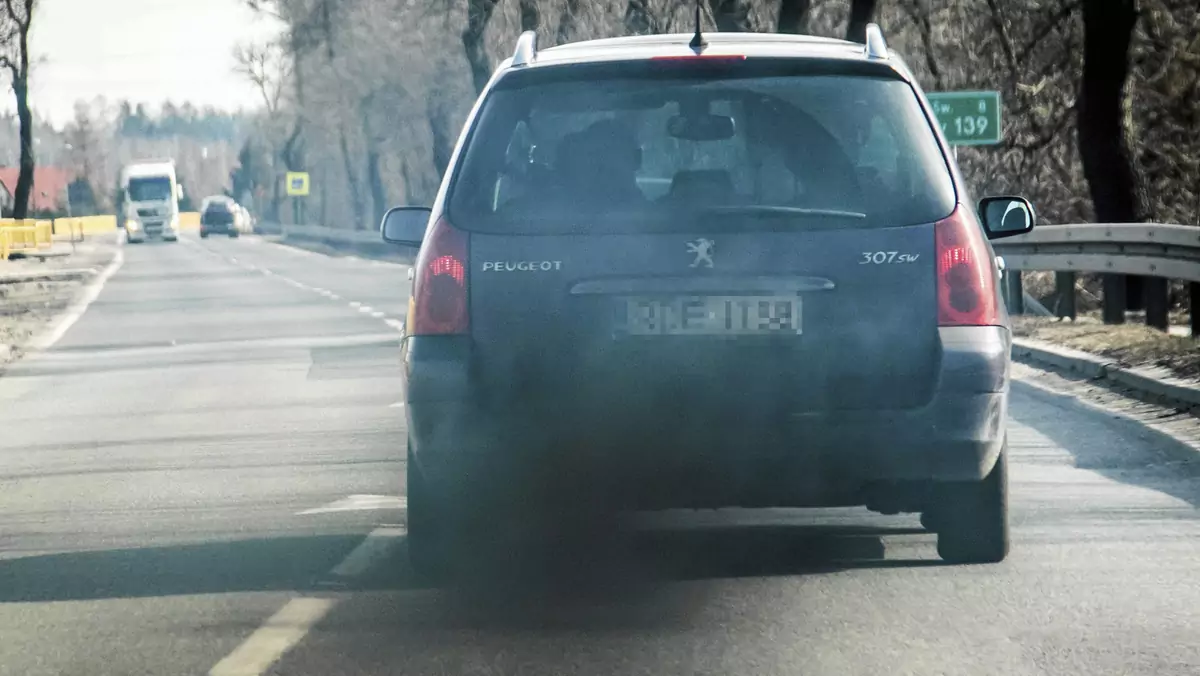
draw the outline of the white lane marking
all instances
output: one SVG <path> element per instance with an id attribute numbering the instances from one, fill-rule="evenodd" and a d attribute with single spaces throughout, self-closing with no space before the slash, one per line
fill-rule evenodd
<path id="1" fill-rule="evenodd" d="M 331 571 L 331 575 L 340 578 L 352 578 L 363 574 L 376 562 L 388 554 L 395 545 L 398 539 L 404 535 L 405 529 L 401 527 L 380 527 L 375 529 L 342 561 Z"/>
<path id="2" fill-rule="evenodd" d="M 77 299 L 67 308 L 52 327 L 31 341 L 25 349 L 30 352 L 35 352 L 45 350 L 61 339 L 67 331 L 84 313 L 92 302 L 97 298 L 106 282 L 123 265 L 124 257 L 122 248 L 123 240 L 118 237 L 116 250 L 113 258 L 97 277 L 88 284 Z"/>
<path id="3" fill-rule="evenodd" d="M 300 597 L 289 601 L 231 653 L 220 661 L 208 672 L 210 676 L 257 676 L 264 673 L 267 669 L 300 641 L 335 605 L 337 599 L 325 598 Z"/>
<path id="4" fill-rule="evenodd" d="M 350 307 L 358 308 L 363 305 L 362 304 L 361 302 L 355 301 L 350 301 L 349 303 Z"/>
<path id="5" fill-rule="evenodd" d="M 401 401 L 400 401 L 393 403 L 388 406 L 390 408 L 401 408 L 405 407 L 405 402 Z"/>
<path id="6" fill-rule="evenodd" d="M 375 318 L 380 319 L 386 317 L 385 313 L 377 311 L 370 313 L 373 318 Z"/>
<path id="7" fill-rule="evenodd" d="M 209 676 L 260 676 L 297 644 L 321 621 L 338 602 L 338 598 L 302 596 L 290 600 L 232 652 L 210 669 Z M 383 526 L 375 529 L 336 566 L 330 571 L 330 575 L 344 580 L 363 574 L 376 562 L 385 556 L 405 533 L 405 528 L 397 526 Z"/>
<path id="8" fill-rule="evenodd" d="M 368 314 L 375 312 L 373 308 L 367 305 L 362 305 L 357 308 L 361 313 Z"/>
<path id="9" fill-rule="evenodd" d="M 367 511 L 393 509 L 407 509 L 407 499 L 403 496 L 356 494 L 330 503 L 326 505 L 297 512 L 297 515 L 308 515 L 352 511 Z"/>
<path id="10" fill-rule="evenodd" d="M 384 323 L 391 327 L 396 329 L 403 332 L 405 324 L 402 320 L 392 319 L 386 319 Z"/>
<path id="11" fill-rule="evenodd" d="M 228 260 L 232 263 L 236 264 L 238 263 L 238 259 L 231 257 Z"/>
<path id="12" fill-rule="evenodd" d="M 339 295 L 331 293 L 328 296 L 329 299 L 337 301 L 343 299 Z"/>

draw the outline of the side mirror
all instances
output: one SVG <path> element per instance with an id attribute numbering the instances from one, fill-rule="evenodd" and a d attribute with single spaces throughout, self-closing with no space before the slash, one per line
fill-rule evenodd
<path id="1" fill-rule="evenodd" d="M 419 247 L 423 239 L 431 213 L 431 209 L 424 207 L 394 207 L 385 214 L 380 229 L 382 238 L 385 242 L 413 247 Z"/>
<path id="2" fill-rule="evenodd" d="M 1024 198 L 1015 196 L 996 196 L 981 199 L 977 207 L 985 231 L 989 239 L 998 239 L 1028 233 L 1034 228 L 1036 218 L 1034 210 L 1029 201 Z"/>

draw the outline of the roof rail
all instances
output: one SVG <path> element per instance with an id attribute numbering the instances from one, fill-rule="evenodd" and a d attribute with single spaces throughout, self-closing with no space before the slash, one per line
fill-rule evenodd
<path id="1" fill-rule="evenodd" d="M 888 48 L 879 25 L 874 23 L 870 23 L 866 26 L 865 33 L 865 56 L 869 59 L 888 59 Z"/>
<path id="2" fill-rule="evenodd" d="M 535 61 L 537 53 L 537 36 L 536 31 L 530 30 L 522 33 L 518 38 L 511 65 L 514 67 L 520 67 L 528 65 Z"/>

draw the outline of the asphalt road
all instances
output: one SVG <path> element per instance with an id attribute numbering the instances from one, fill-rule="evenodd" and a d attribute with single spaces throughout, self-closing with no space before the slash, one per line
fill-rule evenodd
<path id="1" fill-rule="evenodd" d="M 1194 462 L 1200 422 L 1021 366 L 1011 405 L 1013 555 L 999 566 L 943 566 L 912 516 L 882 517 L 859 510 L 690 513 L 655 517 L 634 541 L 599 540 L 553 571 L 553 584 L 532 585 L 503 579 L 455 594 L 422 589 L 404 564 L 402 454 L 394 323 L 405 309 L 405 267 L 346 258 L 328 258 L 246 237 L 124 247 L 125 261 L 86 313 L 52 349 L 9 370 L 0 385 L 0 674 L 255 674 L 685 674 L 1200 674 L 1200 513 L 1200 475 Z"/>

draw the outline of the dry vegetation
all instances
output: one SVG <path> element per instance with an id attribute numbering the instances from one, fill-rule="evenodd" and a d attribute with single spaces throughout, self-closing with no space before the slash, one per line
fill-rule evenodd
<path id="1" fill-rule="evenodd" d="M 83 285 L 111 261 L 116 249 L 114 237 L 94 237 L 77 245 L 72 255 L 41 260 L 33 258 L 18 258 L 0 263 L 0 366 L 21 356 L 23 346 L 36 334 L 43 329 L 70 304 Z"/>
<path id="2" fill-rule="evenodd" d="M 1200 378 L 1200 343 L 1188 337 L 1169 335 L 1143 325 L 1127 324 L 1114 326 L 1102 324 L 1096 317 L 1081 317 L 1077 322 L 1061 321 L 1050 318 L 1020 317 L 1014 319 L 1014 332 L 1016 336 L 1031 338 L 1106 357 L 1124 366 L 1133 367 L 1159 366 L 1179 376 L 1189 378 Z"/>
<path id="3" fill-rule="evenodd" d="M 508 56 L 521 29 L 536 26 L 543 47 L 562 42 L 643 32 L 690 31 L 689 1 L 658 0 L 250 0 L 255 7 L 282 17 L 289 30 L 278 44 L 253 46 L 245 62 L 271 105 L 254 140 L 273 173 L 287 168 L 313 172 L 315 191 L 308 210 L 309 219 L 349 227 L 373 226 L 384 207 L 399 203 L 427 203 L 434 193 L 463 119 L 482 81 L 499 60 Z M 1083 0 L 896 0 L 878 3 L 873 16 L 928 90 L 1000 89 L 1005 100 L 1005 143 L 1001 147 L 960 150 L 960 164 L 975 194 L 1019 192 L 1034 200 L 1045 222 L 1078 222 L 1093 218 L 1092 202 L 1082 169 L 1074 121 L 1083 55 Z M 1200 121 L 1197 116 L 1200 45 L 1195 0 L 1144 0 L 1133 38 L 1126 124 L 1143 185 L 1146 216 L 1163 222 L 1200 223 Z M 844 38 L 852 3 L 840 0 L 708 0 L 708 26 L 759 31 L 783 30 Z"/>

